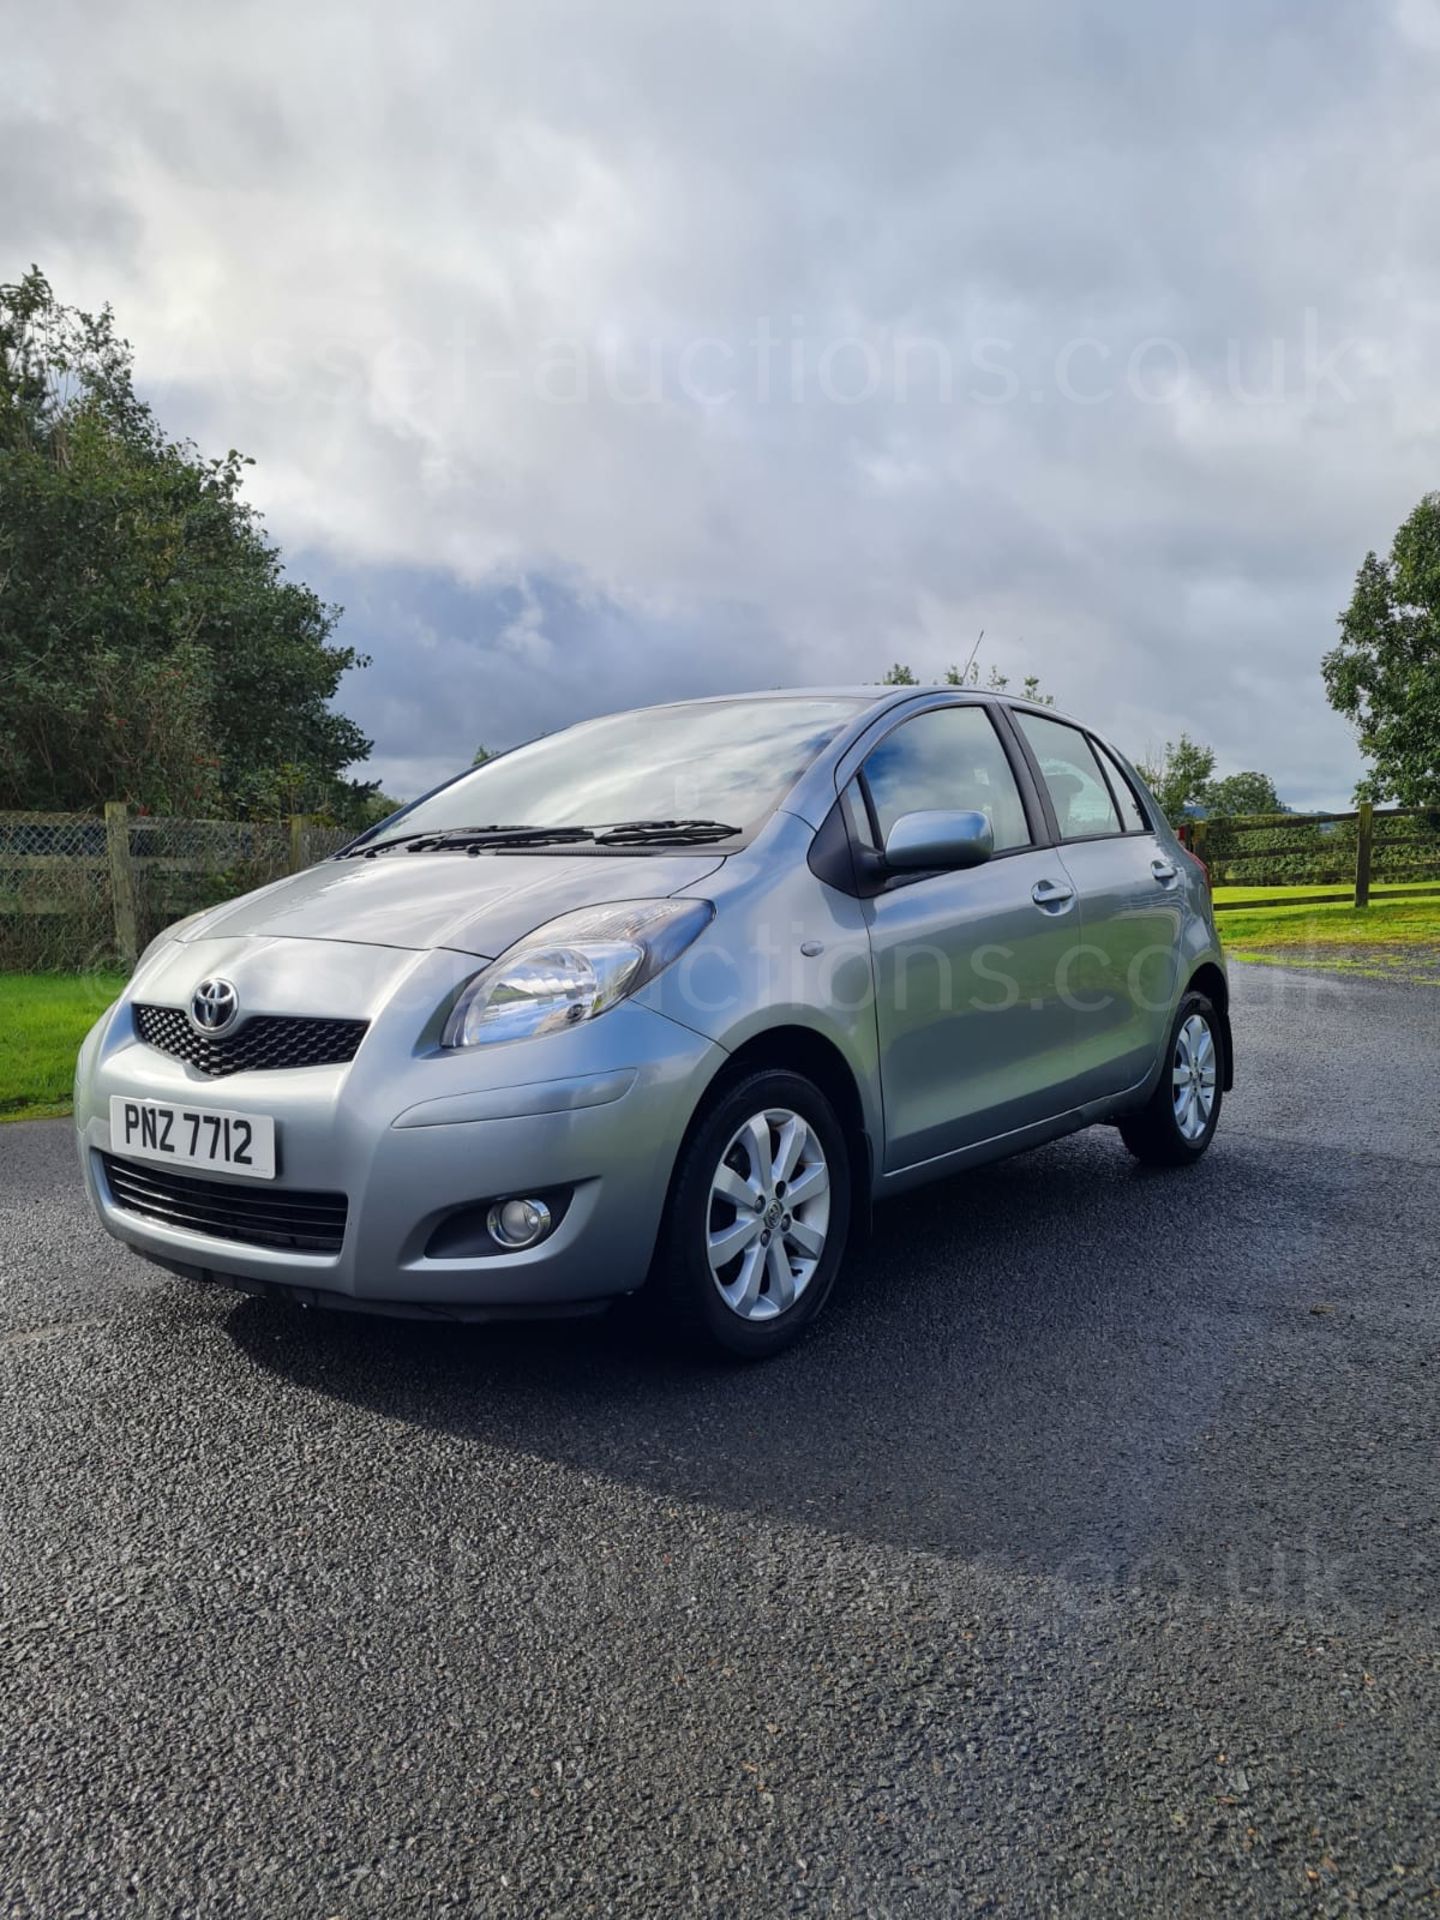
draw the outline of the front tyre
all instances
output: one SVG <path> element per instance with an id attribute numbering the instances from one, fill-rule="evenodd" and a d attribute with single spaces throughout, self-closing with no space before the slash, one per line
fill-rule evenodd
<path id="1" fill-rule="evenodd" d="M 1126 1147 L 1145 1164 L 1174 1167 L 1191 1164 L 1207 1150 L 1218 1123 L 1222 1100 L 1221 1026 L 1213 1005 L 1205 995 L 1193 991 L 1183 997 L 1173 1022 L 1161 1079 L 1144 1109 L 1119 1121 L 1119 1131 Z"/>
<path id="2" fill-rule="evenodd" d="M 762 1069 L 715 1096 L 682 1149 L 646 1292 L 685 1345 L 750 1360 L 767 1358 L 788 1346 L 813 1322 L 827 1301 L 843 1260 L 851 1215 L 851 1159 L 842 1127 L 825 1093 L 802 1075 Z"/>

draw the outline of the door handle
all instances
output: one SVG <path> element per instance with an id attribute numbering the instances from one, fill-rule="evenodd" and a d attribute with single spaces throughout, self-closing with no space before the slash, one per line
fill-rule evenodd
<path id="1" fill-rule="evenodd" d="M 1036 883 L 1032 890 L 1032 899 L 1036 905 L 1046 910 L 1063 907 L 1074 898 L 1074 888 L 1046 879 Z"/>
<path id="2" fill-rule="evenodd" d="M 1151 862 L 1151 870 L 1155 879 L 1163 884 L 1167 884 L 1177 879 L 1177 869 L 1174 865 L 1163 859 L 1157 858 Z"/>

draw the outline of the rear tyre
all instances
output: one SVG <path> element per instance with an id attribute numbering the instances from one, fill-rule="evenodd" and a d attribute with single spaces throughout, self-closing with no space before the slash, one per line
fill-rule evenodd
<path id="1" fill-rule="evenodd" d="M 1202 1156 L 1213 1138 L 1222 1106 L 1222 1027 L 1212 1003 L 1205 995 L 1193 991 L 1183 997 L 1172 1024 L 1162 1076 L 1145 1108 L 1119 1121 L 1119 1131 L 1126 1147 L 1144 1164 L 1175 1167 L 1191 1164 Z"/>
<path id="2" fill-rule="evenodd" d="M 806 1077 L 786 1071 L 760 1070 L 715 1095 L 681 1151 L 646 1293 L 672 1336 L 694 1350 L 750 1360 L 769 1358 L 791 1344 L 813 1323 L 830 1295 L 844 1258 L 851 1216 L 851 1165 L 845 1134 L 826 1095 Z"/>

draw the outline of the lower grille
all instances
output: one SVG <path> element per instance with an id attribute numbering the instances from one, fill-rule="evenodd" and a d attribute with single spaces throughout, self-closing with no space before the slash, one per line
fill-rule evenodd
<path id="1" fill-rule="evenodd" d="M 158 1166 L 121 1160 L 103 1152 L 100 1157 L 112 1196 L 120 1208 L 155 1222 L 245 1244 L 313 1253 L 339 1253 L 343 1242 L 349 1204 L 345 1194 L 235 1185 L 177 1174 Z"/>
<path id="2" fill-rule="evenodd" d="M 348 1063 L 353 1058 L 369 1024 L 363 1020 L 260 1014 L 247 1017 L 232 1033 L 216 1036 L 198 1033 L 180 1008 L 136 1003 L 132 1008 L 137 1033 L 145 1043 L 186 1061 L 208 1075 L 219 1076 L 245 1071 Z"/>

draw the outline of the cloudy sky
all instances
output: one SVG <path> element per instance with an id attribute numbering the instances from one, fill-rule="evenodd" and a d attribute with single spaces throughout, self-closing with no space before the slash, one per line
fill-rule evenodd
<path id="1" fill-rule="evenodd" d="M 294 571 L 346 606 L 344 636 L 374 656 L 344 690 L 390 790 L 409 794 L 471 755 L 608 708 L 701 691 L 877 678 L 897 658 L 928 679 L 968 655 L 1043 684 L 1137 755 L 1184 729 L 1215 744 L 1222 770 L 1265 768 L 1294 805 L 1344 803 L 1359 767 L 1346 727 L 1326 708 L 1318 667 L 1359 562 L 1440 479 L 1439 0 L 1212 0 L 1202 9 L 1144 0 L 476 0 L 211 6 L 0 0 L 0 277 L 38 261 L 66 301 L 114 304 L 144 388 L 171 429 L 255 455 L 252 490 Z"/>

